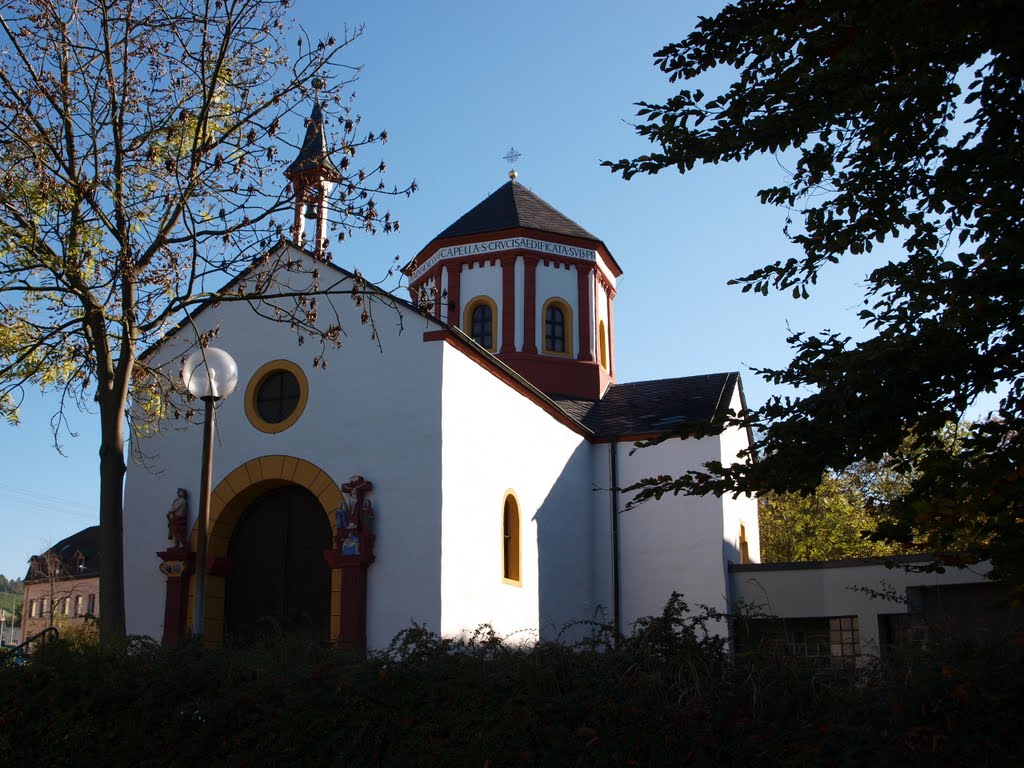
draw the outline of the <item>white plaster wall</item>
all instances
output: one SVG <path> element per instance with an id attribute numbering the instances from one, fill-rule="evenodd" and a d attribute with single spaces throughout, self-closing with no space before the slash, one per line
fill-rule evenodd
<path id="1" fill-rule="evenodd" d="M 742 494 L 735 497 L 728 495 L 722 497 L 723 515 L 723 567 L 727 568 L 729 562 L 740 563 L 742 559 L 740 545 L 740 532 L 741 524 L 745 527 L 750 563 L 760 563 L 760 544 L 757 499 L 750 495 Z M 746 431 L 739 428 L 730 428 L 721 435 L 721 461 L 724 466 L 740 461 L 739 452 L 749 447 L 749 439 Z M 729 408 L 738 413 L 742 406 L 738 386 L 734 391 Z"/>
<path id="2" fill-rule="evenodd" d="M 543 311 L 545 302 L 554 297 L 564 300 L 570 307 L 573 313 L 572 346 L 574 355 L 579 353 L 579 325 L 580 321 L 578 295 L 579 290 L 576 268 L 572 265 L 568 270 L 551 262 L 546 265 L 542 260 L 536 268 L 536 308 L 537 316 L 535 326 L 535 343 L 539 352 L 544 352 L 544 318 Z"/>
<path id="3" fill-rule="evenodd" d="M 461 329 L 462 315 L 463 311 L 470 301 L 478 296 L 487 296 L 493 300 L 497 308 L 497 315 L 494 319 L 494 327 L 496 346 L 500 348 L 503 331 L 502 326 L 503 311 L 502 306 L 502 271 L 500 263 L 496 261 L 493 266 L 488 260 L 483 267 L 476 263 L 471 266 L 463 264 L 460 280 L 460 303 L 458 323 Z M 462 328 L 467 334 L 470 329 Z"/>
<path id="4" fill-rule="evenodd" d="M 872 596 L 863 589 L 881 592 L 891 589 L 904 598 L 908 587 L 944 585 L 985 582 L 988 566 L 967 569 L 947 568 L 945 573 L 910 573 L 899 567 L 889 568 L 882 564 L 851 561 L 851 565 L 838 565 L 839 561 L 834 561 L 826 567 L 801 567 L 797 564 L 785 564 L 781 567 L 763 566 L 753 569 L 735 571 L 730 575 L 736 600 L 773 616 L 787 618 L 857 616 L 858 620 L 861 653 L 877 655 L 879 651 L 878 614 L 907 612 L 906 604 Z"/>
<path id="5" fill-rule="evenodd" d="M 646 502 L 619 515 L 621 605 L 623 630 L 627 631 L 637 618 L 660 613 L 673 592 L 680 592 L 691 607 L 701 603 L 725 612 L 728 604 L 726 574 L 723 559 L 723 503 L 715 496 L 688 496 L 680 494 Z M 644 478 L 665 474 L 674 476 L 722 456 L 718 438 L 668 440 L 658 445 L 639 449 L 630 457 L 631 443 L 618 443 L 619 487 L 626 487 Z M 624 510 L 631 495 L 621 494 L 620 510 Z M 724 633 L 725 627 L 715 627 Z"/>
<path id="6" fill-rule="evenodd" d="M 441 272 L 441 291 L 440 314 L 440 319 L 445 322 L 453 323 L 459 325 L 449 306 L 449 298 L 448 291 L 449 279 L 448 266 L 443 266 Z"/>
<path id="7" fill-rule="evenodd" d="M 597 266 L 607 281 L 611 284 L 613 288 L 616 286 L 616 279 L 611 270 L 606 265 L 603 259 L 599 256 L 596 261 Z"/>
<path id="8" fill-rule="evenodd" d="M 443 401 L 442 488 L 442 633 L 452 635 L 490 622 L 500 634 L 530 639 L 539 631 L 547 636 L 571 619 L 588 618 L 592 612 L 590 555 L 592 494 L 590 455 L 586 441 L 456 349 L 445 344 Z M 505 584 L 502 578 L 502 507 L 506 489 L 514 490 L 520 504 L 522 555 L 522 587 Z"/>
<path id="9" fill-rule="evenodd" d="M 373 481 L 377 561 L 368 569 L 368 642 L 372 648 L 384 645 L 413 619 L 435 630 L 440 629 L 440 418 L 441 344 L 422 342 L 423 330 L 435 327 L 416 313 L 403 311 L 404 331 L 400 333 L 396 311 L 375 302 L 374 311 L 383 352 L 378 351 L 349 296 L 334 299 L 348 334 L 341 349 L 327 351 L 328 369 L 312 369 L 312 359 L 321 349 L 310 341 L 299 347 L 295 334 L 285 325 L 258 318 L 244 303 L 229 303 L 207 309 L 195 319 L 200 330 L 218 326 L 222 329 L 214 345 L 229 351 L 237 362 L 240 376 L 238 390 L 218 406 L 218 436 L 214 454 L 213 487 L 239 465 L 259 456 L 282 454 L 305 459 L 329 474 L 339 486 L 355 473 Z M 125 495 L 125 565 L 128 632 L 161 637 L 165 586 L 155 553 L 168 545 L 164 514 L 180 486 L 189 490 L 192 523 L 198 510 L 202 424 L 201 414 L 191 426 L 183 421 L 167 423 L 160 433 L 138 440 L 133 446 L 148 457 L 148 470 L 135 461 L 128 468 Z M 282 357 L 301 365 L 309 384 L 309 399 L 302 417 L 290 428 L 278 434 L 261 433 L 250 424 L 244 412 L 244 390 L 254 372 L 263 364 Z M 184 347 L 170 340 L 158 352 L 158 358 L 174 360 Z M 334 274 L 321 266 L 321 286 Z M 329 315 L 324 299 L 320 299 L 320 317 Z"/>
<path id="10" fill-rule="evenodd" d="M 594 443 L 590 446 L 591 462 L 592 501 L 593 533 L 590 550 L 592 579 L 592 602 L 600 611 L 600 620 L 610 623 L 614 620 L 614 548 L 612 534 L 612 505 L 616 502 L 620 510 L 624 502 L 620 493 L 613 503 L 611 461 L 612 443 Z"/>

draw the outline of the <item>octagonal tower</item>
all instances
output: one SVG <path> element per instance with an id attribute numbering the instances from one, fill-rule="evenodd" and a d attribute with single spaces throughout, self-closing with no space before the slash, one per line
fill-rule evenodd
<path id="1" fill-rule="evenodd" d="M 403 268 L 414 301 L 441 320 L 455 326 L 547 394 L 598 400 L 614 380 L 614 339 L 613 304 L 616 280 L 623 273 L 603 242 L 512 178 L 437 236 Z"/>

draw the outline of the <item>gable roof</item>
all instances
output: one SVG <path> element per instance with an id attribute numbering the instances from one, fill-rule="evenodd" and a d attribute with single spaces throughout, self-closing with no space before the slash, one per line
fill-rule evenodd
<path id="1" fill-rule="evenodd" d="M 724 417 L 737 387 L 741 387 L 739 375 L 736 371 L 620 384 L 611 384 L 600 401 L 579 400 L 552 395 L 552 399 L 567 413 L 594 432 L 597 438 L 629 437 L 659 434 L 683 427 L 688 424 L 715 422 Z"/>
<path id="2" fill-rule="evenodd" d="M 275 258 L 284 251 L 289 250 L 314 262 L 317 269 L 332 270 L 344 278 L 355 279 L 356 275 L 348 270 L 322 258 L 315 253 L 305 249 L 282 237 L 276 244 L 265 251 L 237 274 L 229 279 L 218 289 L 206 293 L 205 297 L 192 306 L 187 317 L 183 317 L 168 328 L 160 337 L 138 355 L 138 359 L 145 360 L 154 353 L 183 327 L 190 326 L 201 313 L 222 301 L 241 283 L 247 279 L 263 265 L 263 260 Z M 439 325 L 444 325 L 431 315 L 423 313 L 411 302 L 370 282 L 363 280 L 359 286 L 364 293 L 385 296 L 387 300 L 430 320 Z"/>
<path id="3" fill-rule="evenodd" d="M 557 210 L 530 190 L 513 180 L 503 185 L 439 234 L 435 239 L 464 236 L 517 228 L 524 228 L 601 242 L 597 237 Z"/>
<path id="4" fill-rule="evenodd" d="M 100 568 L 100 525 L 94 525 L 77 532 L 59 541 L 43 553 L 30 558 L 30 564 L 40 559 L 44 560 L 49 553 L 59 557 L 60 571 L 56 578 L 62 579 L 97 576 Z M 33 573 L 31 564 L 25 580 L 38 580 L 41 576 Z M 80 567 L 76 560 L 76 556 L 79 552 L 83 558 Z"/>

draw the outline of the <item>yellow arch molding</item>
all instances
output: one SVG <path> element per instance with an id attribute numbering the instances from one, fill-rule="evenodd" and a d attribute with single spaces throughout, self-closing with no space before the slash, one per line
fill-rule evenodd
<path id="1" fill-rule="evenodd" d="M 226 557 L 232 533 L 243 511 L 260 496 L 269 491 L 285 485 L 297 485 L 310 491 L 319 501 L 332 531 L 335 527 L 333 512 L 341 504 L 342 496 L 340 488 L 326 472 L 308 461 L 291 456 L 271 455 L 250 460 L 229 473 L 212 491 L 209 512 L 208 557 Z M 204 640 L 210 645 L 219 645 L 223 642 L 225 581 L 224 576 L 208 574 L 206 583 L 205 630 Z M 335 640 L 340 636 L 341 598 L 341 569 L 332 569 L 330 639 Z M 190 580 L 187 625 L 191 627 L 195 585 L 193 576 Z M 191 551 L 197 551 L 198 529 L 194 525 L 191 534 Z"/>

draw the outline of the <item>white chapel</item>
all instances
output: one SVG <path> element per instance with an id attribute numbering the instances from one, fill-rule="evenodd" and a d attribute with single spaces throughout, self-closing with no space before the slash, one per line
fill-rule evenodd
<path id="1" fill-rule="evenodd" d="M 319 345 L 298 345 L 295 329 L 256 314 L 245 302 L 210 303 L 150 352 L 149 364 L 173 367 L 194 347 L 197 333 L 219 329 L 214 345 L 229 352 L 238 366 L 238 390 L 217 403 L 217 430 L 205 568 L 205 638 L 214 643 L 281 631 L 377 649 L 413 622 L 450 636 L 490 623 L 499 634 L 529 639 L 553 637 L 569 622 L 602 617 L 626 630 L 637 617 L 659 613 L 673 592 L 724 611 L 729 603 L 729 565 L 759 561 L 757 510 L 753 498 L 667 496 L 627 511 L 628 495 L 617 490 L 646 477 L 679 473 L 714 459 L 729 464 L 749 443 L 749 434 L 733 428 L 716 437 L 676 438 L 633 452 L 634 442 L 745 407 L 738 373 L 714 373 L 626 383 L 616 379 L 614 299 L 621 268 L 605 243 L 513 178 L 437 235 L 405 265 L 411 300 L 367 290 L 364 301 L 334 300 L 345 342 L 319 365 Z M 193 619 L 202 425 L 177 423 L 137 439 L 125 489 L 125 582 L 128 631 L 172 642 L 184 636 Z M 325 205 L 313 206 L 315 234 L 303 239 L 310 194 L 322 202 L 329 193 L 332 167 L 315 119 L 302 152 L 288 172 L 296 198 L 294 236 L 268 253 L 262 264 L 302 265 L 282 271 L 291 289 L 301 290 L 316 269 L 318 286 L 350 284 L 353 275 L 319 258 Z M 181 487 L 188 501 L 177 535 L 165 514 Z M 362 324 L 366 310 L 373 311 L 373 333 Z M 235 281 L 254 279 L 257 264 Z"/>

